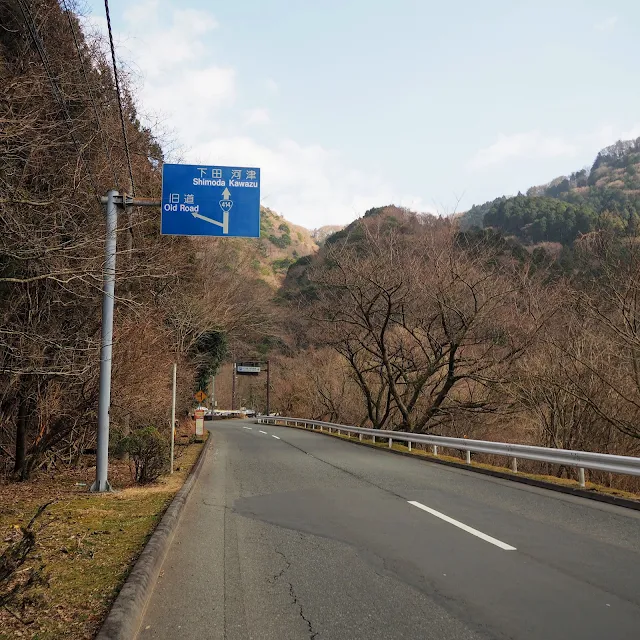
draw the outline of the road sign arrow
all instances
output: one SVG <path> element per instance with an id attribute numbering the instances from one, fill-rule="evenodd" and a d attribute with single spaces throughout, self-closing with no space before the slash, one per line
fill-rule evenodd
<path id="1" fill-rule="evenodd" d="M 223 190 L 222 194 L 224 200 L 229 200 L 231 195 L 229 190 L 225 187 L 224 192 Z"/>
<path id="2" fill-rule="evenodd" d="M 192 214 L 193 217 L 198 218 L 205 221 L 218 226 L 223 226 L 223 223 L 194 212 Z"/>

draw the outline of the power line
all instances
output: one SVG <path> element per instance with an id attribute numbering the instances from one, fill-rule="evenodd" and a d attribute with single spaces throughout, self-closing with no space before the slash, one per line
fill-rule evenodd
<path id="1" fill-rule="evenodd" d="M 94 111 L 106 155 L 111 169 L 114 182 L 114 186 L 117 186 L 118 180 L 110 151 L 108 145 L 106 136 L 102 126 L 97 106 L 95 101 L 82 55 L 80 49 L 76 33 L 71 16 L 71 12 L 67 4 L 67 0 L 62 0 L 67 17 L 68 22 L 72 35 L 75 47 L 80 63 L 85 82 Z"/>
<path id="2" fill-rule="evenodd" d="M 119 79 L 117 68 L 114 44 L 111 25 L 108 0 L 105 0 L 105 8 L 108 30 L 115 83 L 121 123 L 126 156 L 131 184 L 132 195 L 135 195 L 135 187 L 126 129 L 126 128 L 120 90 Z"/>
<path id="3" fill-rule="evenodd" d="M 18 0 L 18 4 L 24 20 L 33 40 L 51 86 L 54 97 L 59 104 L 65 117 L 65 121 L 79 157 L 84 165 L 96 198 L 99 197 L 95 180 L 89 166 L 84 157 L 81 146 L 75 135 L 73 128 L 73 122 L 62 94 L 55 78 L 52 73 L 46 50 L 38 32 L 38 30 L 28 4 L 23 3 L 23 0 Z"/>

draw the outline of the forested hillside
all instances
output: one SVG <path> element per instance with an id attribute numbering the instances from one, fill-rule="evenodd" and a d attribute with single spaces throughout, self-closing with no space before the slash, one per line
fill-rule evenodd
<path id="1" fill-rule="evenodd" d="M 99 43 L 86 39 L 74 14 L 65 12 L 56 0 L 39 0 L 26 6 L 17 0 L 0 2 L 0 122 L 0 223 L 0 470 L 24 478 L 37 469 L 76 463 L 83 452 L 95 446 L 101 316 L 101 290 L 105 229 L 104 208 L 97 199 L 112 187 L 144 197 L 160 197 L 162 141 L 140 122 L 131 91 L 122 77 L 123 116 L 121 120 L 112 69 Z M 189 408 L 198 378 L 207 379 L 225 355 L 227 343 L 259 341 L 271 331 L 271 290 L 240 243 L 159 236 L 159 211 L 154 208 L 131 208 L 119 219 L 111 422 L 113 435 L 150 424 L 168 430 L 172 361 L 178 361 L 179 413 Z M 122 138 L 123 125 L 127 134 L 131 171 Z"/>
<path id="2" fill-rule="evenodd" d="M 167 425 L 171 361 L 179 364 L 180 411 L 188 409 L 194 391 L 232 357 L 271 358 L 274 368 L 272 406 L 283 413 L 390 428 L 468 435 L 623 453 L 638 452 L 640 392 L 636 348 L 640 323 L 638 247 L 627 239 L 638 234 L 640 140 L 604 148 L 591 168 L 511 198 L 501 198 L 468 211 L 460 223 L 391 206 L 373 208 L 345 228 L 306 230 L 263 208 L 260 240 L 171 238 L 159 235 L 157 211 L 133 207 L 119 218 L 112 416 L 114 434 L 143 425 Z M 122 140 L 122 126 L 113 73 L 98 44 L 85 38 L 74 15 L 63 11 L 55 0 L 38 1 L 33 32 L 25 30 L 18 0 L 9 0 L 0 6 L 2 108 L 0 198 L 3 233 L 0 239 L 0 418 L 0 452 L 4 472 L 24 478 L 37 469 L 75 462 L 95 444 L 104 230 L 104 211 L 97 198 L 111 187 L 150 198 L 159 196 L 164 142 L 140 122 L 130 87 L 122 86 L 124 126 L 127 134 L 131 167 Z M 570 270 L 538 246 L 554 242 L 572 246 Z M 247 396 L 259 411 L 265 404 L 258 387 Z M 469 229 L 475 221 L 493 229 Z"/>
<path id="3" fill-rule="evenodd" d="M 318 244 L 312 233 L 307 229 L 287 221 L 280 215 L 268 208 L 262 206 L 260 224 L 261 236 L 258 241 L 250 240 L 242 241 L 245 251 L 252 256 L 251 263 L 256 275 L 275 288 L 279 287 L 282 283 L 289 267 L 300 257 L 315 253 L 318 249 Z"/>
<path id="4" fill-rule="evenodd" d="M 315 256 L 304 258 L 291 267 L 281 295 L 289 311 L 286 328 L 289 338 L 274 367 L 274 405 L 285 414 L 375 427 L 481 438 L 626 454 L 640 453 L 640 396 L 635 349 L 640 323 L 640 248 L 606 231 L 579 236 L 591 221 L 580 206 L 542 196 L 519 196 L 524 207 L 549 207 L 549 217 L 575 220 L 568 234 L 559 236 L 574 243 L 571 277 L 543 253 L 527 251 L 521 243 L 489 230 L 460 232 L 455 221 L 388 206 L 374 209 L 328 239 Z M 607 484 L 615 480 L 608 476 L 591 474 Z M 622 486 L 633 487 L 633 481 L 618 479 Z M 548 472 L 532 462 L 528 469 Z"/>
<path id="5" fill-rule="evenodd" d="M 516 236 L 525 243 L 556 242 L 570 244 L 580 235 L 597 230 L 607 230 L 619 236 L 636 236 L 640 230 L 640 138 L 629 141 L 620 141 L 600 151 L 591 167 L 555 179 L 545 185 L 530 188 L 525 195 L 520 194 L 512 198 L 504 197 L 473 207 L 458 218 L 462 228 L 490 226 Z"/>

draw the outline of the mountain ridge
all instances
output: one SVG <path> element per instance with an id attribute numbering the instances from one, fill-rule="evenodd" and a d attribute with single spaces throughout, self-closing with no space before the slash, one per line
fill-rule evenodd
<path id="1" fill-rule="evenodd" d="M 619 235 L 637 235 L 640 231 L 640 137 L 632 140 L 619 141 L 600 150 L 591 167 L 585 167 L 568 175 L 558 176 L 546 184 L 530 187 L 525 194 L 519 193 L 515 196 L 502 196 L 472 208 L 456 217 L 462 230 L 490 226 L 514 235 L 527 244 L 539 242 L 554 242 L 571 243 L 579 236 L 596 230 L 607 229 Z"/>

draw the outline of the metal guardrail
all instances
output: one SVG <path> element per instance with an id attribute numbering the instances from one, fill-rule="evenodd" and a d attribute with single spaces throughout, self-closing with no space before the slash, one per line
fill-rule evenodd
<path id="1" fill-rule="evenodd" d="M 387 440 L 390 448 L 394 441 L 405 442 L 410 450 L 413 443 L 427 444 L 433 447 L 433 454 L 437 456 L 439 447 L 466 451 L 466 463 L 471 464 L 471 453 L 494 454 L 510 458 L 512 472 L 517 473 L 517 459 L 532 460 L 578 468 L 580 487 L 585 487 L 585 469 L 597 470 L 626 475 L 640 476 L 640 458 L 635 457 L 562 449 L 556 449 L 530 445 L 514 444 L 403 432 L 363 428 L 291 417 L 271 416 L 257 416 L 258 424 L 281 424 L 285 426 L 297 426 L 334 432 L 358 435 L 361 441 L 365 435 L 374 441 L 378 439 Z"/>

